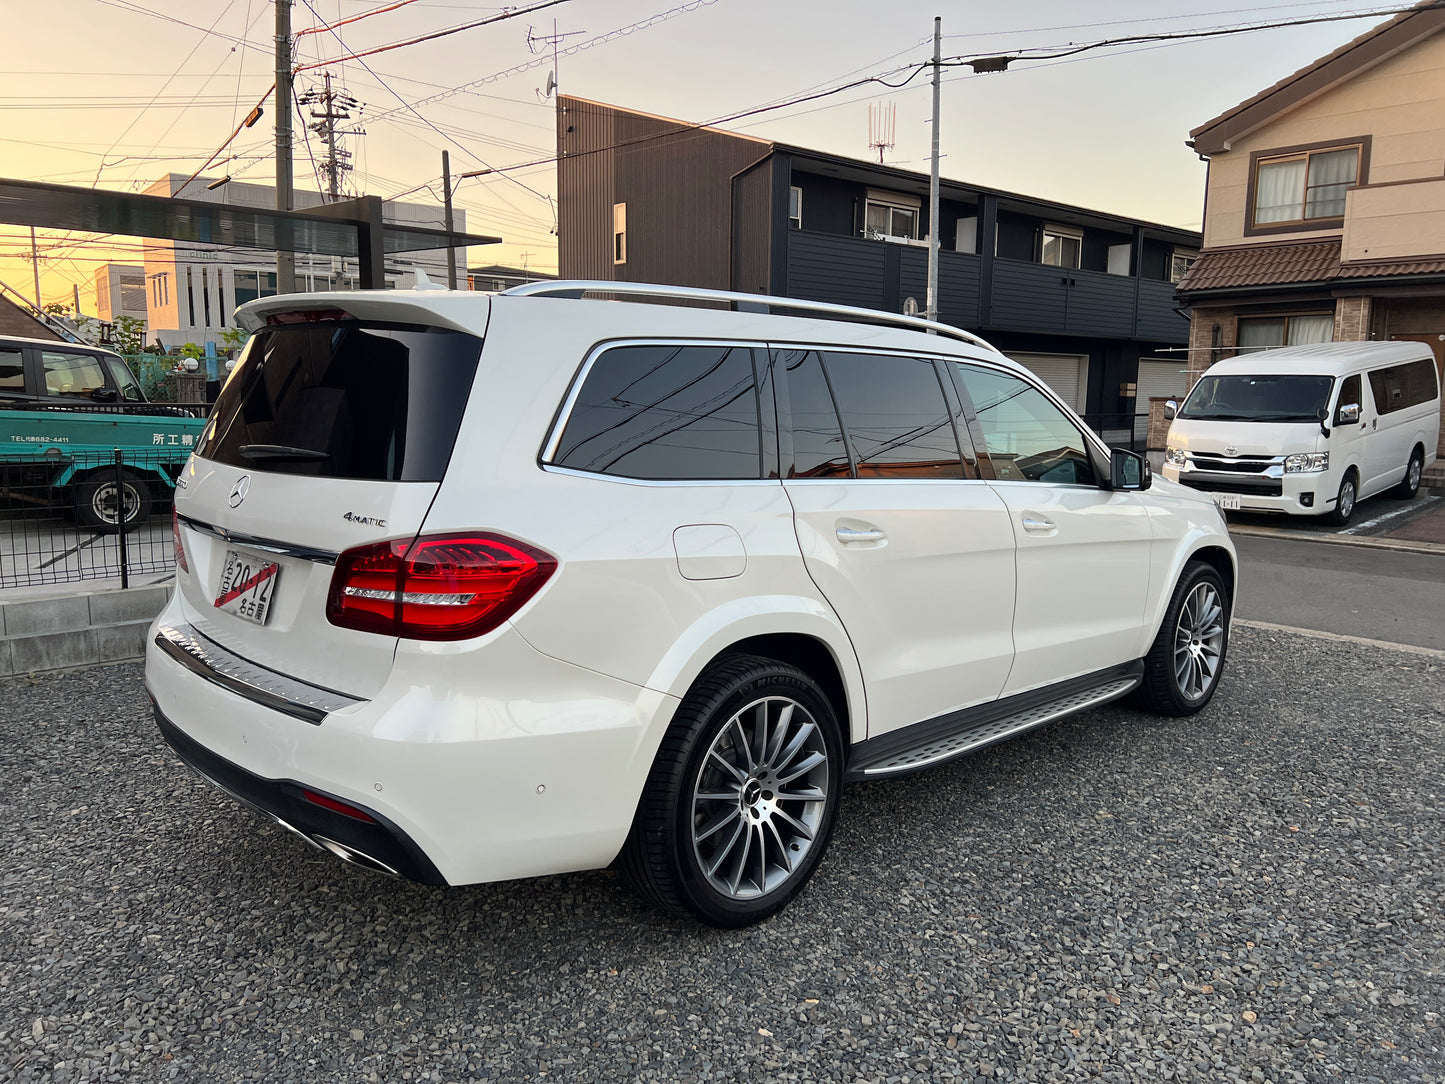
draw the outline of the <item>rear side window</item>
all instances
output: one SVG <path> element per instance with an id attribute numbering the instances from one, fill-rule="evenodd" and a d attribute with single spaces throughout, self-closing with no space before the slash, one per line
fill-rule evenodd
<path id="1" fill-rule="evenodd" d="M 23 355 L 21 351 L 0 350 L 0 389 L 20 392 L 24 391 L 25 386 L 23 360 Z"/>
<path id="2" fill-rule="evenodd" d="M 1433 362 L 1423 360 L 1369 372 L 1369 377 L 1377 414 L 1382 415 L 1435 400 L 1438 393 L 1435 368 Z"/>
<path id="3" fill-rule="evenodd" d="M 597 356 L 587 369 L 551 463 L 580 471 L 649 480 L 744 480 L 761 478 L 762 450 L 753 349 L 721 345 L 658 344 L 614 347 Z"/>
<path id="4" fill-rule="evenodd" d="M 435 328 L 347 322 L 269 328 L 254 335 L 220 395 L 196 453 L 204 458 L 248 469 L 322 477 L 391 481 L 440 481 L 445 471 L 475 376 L 482 341 L 474 336 Z"/>
<path id="5" fill-rule="evenodd" d="M 924 359 L 896 356 L 836 352 L 825 354 L 824 360 L 833 392 L 852 449 L 857 477 L 926 478 L 965 478 L 951 413 L 932 361 Z"/>

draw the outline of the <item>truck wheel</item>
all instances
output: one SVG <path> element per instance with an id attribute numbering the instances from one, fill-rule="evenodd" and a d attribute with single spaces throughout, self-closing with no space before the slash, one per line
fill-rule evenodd
<path id="1" fill-rule="evenodd" d="M 1423 472 L 1423 451 L 1418 445 L 1412 452 L 1404 478 L 1391 491 L 1391 495 L 1404 500 L 1412 500 L 1419 489 Z"/>
<path id="2" fill-rule="evenodd" d="M 131 531 L 147 520 L 150 514 L 152 500 L 149 488 L 145 481 L 126 471 L 119 471 L 119 485 L 116 472 L 110 469 L 91 473 L 75 485 L 74 492 L 74 507 L 77 525 L 102 533 L 113 533 L 118 530 Z M 120 490 L 120 501 L 116 499 Z"/>
<path id="3" fill-rule="evenodd" d="M 825 694 L 810 676 L 793 666 L 762 657 L 736 656 L 724 659 L 700 678 L 681 704 L 654 762 L 618 865 L 621 873 L 643 897 L 666 910 L 721 928 L 735 928 L 758 922 L 777 912 L 802 890 L 826 850 L 837 810 L 844 752 L 835 715 Z"/>
<path id="4" fill-rule="evenodd" d="M 1323 518 L 1332 525 L 1342 527 L 1348 524 L 1354 512 L 1358 496 L 1358 479 L 1353 467 L 1347 472 L 1341 482 L 1334 509 L 1326 513 Z"/>

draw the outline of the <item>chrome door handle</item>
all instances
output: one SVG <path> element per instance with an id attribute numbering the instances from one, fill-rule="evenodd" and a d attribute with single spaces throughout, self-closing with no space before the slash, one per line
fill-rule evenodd
<path id="1" fill-rule="evenodd" d="M 885 532 L 880 529 L 854 529 L 840 526 L 836 530 L 836 535 L 840 542 L 847 543 L 872 542 L 884 540 Z"/>
<path id="2" fill-rule="evenodd" d="M 1039 533 L 1050 532 L 1056 529 L 1054 522 L 1045 517 L 1035 514 L 1024 513 L 1021 518 L 1022 525 L 1026 531 Z"/>

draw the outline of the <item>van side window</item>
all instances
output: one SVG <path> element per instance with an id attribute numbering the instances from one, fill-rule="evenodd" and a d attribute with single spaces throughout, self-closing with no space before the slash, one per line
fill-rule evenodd
<path id="1" fill-rule="evenodd" d="M 1040 391 L 1021 378 L 1004 372 L 951 362 L 951 367 L 971 399 L 997 480 L 1094 485 L 1097 479 L 1089 456 L 1086 438 L 1066 415 Z"/>
<path id="2" fill-rule="evenodd" d="M 1341 419 L 1341 407 L 1353 404 L 1363 408 L 1363 402 L 1361 396 L 1361 381 L 1358 373 L 1347 377 L 1342 383 L 1341 388 L 1336 404 L 1336 410 L 1334 420 L 1335 425 L 1347 424 Z"/>
<path id="3" fill-rule="evenodd" d="M 47 394 L 87 397 L 95 390 L 106 386 L 105 377 L 98 358 L 91 355 L 43 352 L 42 359 Z"/>
<path id="4" fill-rule="evenodd" d="M 21 392 L 25 391 L 24 378 L 23 355 L 21 351 L 0 350 L 0 389 Z"/>
<path id="5" fill-rule="evenodd" d="M 882 477 L 924 479 L 940 478 L 963 479 L 965 474 L 950 411 L 932 361 L 925 359 L 885 355 L 831 352 L 824 355 L 827 372 L 853 454 L 858 478 Z"/>
<path id="6" fill-rule="evenodd" d="M 1384 415 L 1403 409 L 1432 401 L 1439 396 L 1434 363 L 1423 360 L 1371 371 L 1369 376 L 1377 414 Z"/>
<path id="7" fill-rule="evenodd" d="M 589 472 L 649 480 L 752 480 L 761 477 L 761 432 L 752 350 L 746 347 L 660 344 L 616 347 L 599 355 L 589 368 L 553 458 L 556 465 Z"/>
<path id="8" fill-rule="evenodd" d="M 786 476 L 792 478 L 848 478 L 852 476 L 852 464 L 832 395 L 818 355 L 815 351 L 779 351 L 778 358 L 786 378 L 791 418 L 791 435 L 793 446 L 793 463 Z"/>

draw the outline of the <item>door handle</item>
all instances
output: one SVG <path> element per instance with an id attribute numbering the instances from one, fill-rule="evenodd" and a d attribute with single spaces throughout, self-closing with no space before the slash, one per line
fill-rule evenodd
<path id="1" fill-rule="evenodd" d="M 1377 419 L 1372 419 L 1371 424 L 1371 430 L 1373 431 L 1377 429 Z"/>
<path id="2" fill-rule="evenodd" d="M 883 540 L 886 536 L 883 530 L 874 528 L 866 529 L 855 529 L 841 526 L 836 529 L 836 535 L 840 542 L 848 543 L 874 542 Z"/>
<path id="3" fill-rule="evenodd" d="M 1057 529 L 1055 523 L 1046 517 L 1036 513 L 1023 513 L 1020 519 L 1025 530 L 1032 533 L 1050 533 Z"/>

